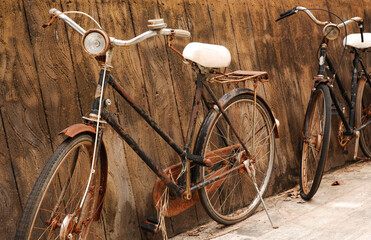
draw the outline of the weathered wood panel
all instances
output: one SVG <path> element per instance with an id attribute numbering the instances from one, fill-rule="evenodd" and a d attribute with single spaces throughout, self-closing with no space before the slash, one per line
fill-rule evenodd
<path id="1" fill-rule="evenodd" d="M 5 224 L 1 225 L 2 239 L 8 239 L 13 236 L 21 210 L 34 183 L 46 160 L 45 156 L 52 154 L 49 136 L 38 78 L 37 68 L 34 59 L 34 50 L 32 46 L 29 31 L 29 27 L 25 16 L 23 3 L 10 1 L 6 2 L 2 1 L 1 6 L 1 42 L 0 52 L 1 58 L 1 102 L 1 118 L 2 122 L 0 131 L 1 135 L 1 152 L 0 156 L 1 170 L 1 180 L 2 198 L 0 216 L 3 220 Z"/>
<path id="2" fill-rule="evenodd" d="M 312 83 L 312 78 L 316 73 L 316 55 L 321 29 L 315 25 L 302 13 L 278 23 L 274 22 L 280 12 L 298 5 L 329 9 L 345 19 L 356 15 L 365 16 L 365 29 L 370 32 L 370 0 L 355 1 L 289 0 L 281 1 L 195 0 L 166 0 L 114 1 L 99 0 L 55 1 L 1 0 L 0 5 L 0 120 L 0 167 L 2 172 L 0 176 L 0 203 L 1 239 L 12 238 L 22 209 L 34 183 L 49 155 L 63 139 L 57 135 L 60 130 L 81 120 L 81 116 L 89 113 L 99 70 L 94 61 L 81 48 L 81 37 L 58 20 L 46 30 L 40 26 L 49 20 L 48 10 L 53 7 L 63 10 L 80 10 L 90 14 L 99 21 L 107 33 L 121 39 L 129 39 L 147 30 L 146 24 L 148 19 L 163 17 L 170 27 L 187 29 L 191 32 L 193 41 L 225 45 L 231 51 L 232 57 L 231 69 L 264 70 L 269 72 L 272 81 L 258 88 L 258 93 L 266 99 L 281 122 L 274 175 L 269 194 L 277 193 L 298 183 L 300 132 Z M 194 90 L 193 77 L 190 67 L 182 63 L 178 56 L 165 46 L 165 38 L 159 37 L 143 42 L 136 46 L 117 49 L 112 74 L 151 115 L 180 146 L 184 144 Z M 160 234 L 153 236 L 140 232 L 138 225 L 148 217 L 156 214 L 152 204 L 152 189 L 155 176 L 136 155 L 111 129 L 107 128 L 104 138 L 110 159 L 107 196 L 103 214 L 107 236 L 111 239 L 132 239 L 161 238 Z M 150 155 L 163 166 L 178 162 L 177 156 L 126 103 L 110 90 L 108 94 L 115 104 L 109 110 L 118 113 L 119 121 Z M 168 235 L 173 235 L 209 220 L 201 205 L 197 204 L 182 214 L 167 220 Z M 336 145 L 338 117 L 334 117 L 328 165 L 327 169 L 341 165 L 351 158 L 353 145 L 349 146 L 349 155 Z M 347 51 L 340 72 L 349 86 L 350 72 L 350 56 Z M 87 29 L 96 26 L 84 16 L 70 16 Z M 331 48 L 336 58 L 341 56 L 341 40 L 337 40 Z M 228 86 L 213 86 L 214 91 L 220 95 L 229 90 Z M 175 45 L 181 50 L 189 40 L 176 40 Z M 328 19 L 328 14 L 318 12 L 319 16 Z M 357 27 L 349 27 L 348 32 L 355 32 Z M 252 87 L 251 82 L 240 86 Z"/>

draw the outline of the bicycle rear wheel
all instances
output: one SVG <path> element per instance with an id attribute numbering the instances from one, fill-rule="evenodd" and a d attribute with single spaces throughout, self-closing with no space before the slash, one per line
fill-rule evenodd
<path id="1" fill-rule="evenodd" d="M 225 176 L 211 184 L 199 190 L 200 199 L 206 211 L 212 219 L 220 223 L 227 225 L 233 224 L 242 220 L 251 215 L 261 202 L 253 183 L 252 179 L 248 174 L 242 163 L 247 157 L 239 142 L 227 123 L 225 119 L 219 111 L 213 111 L 207 117 L 204 124 L 200 130 L 197 142 L 202 149 L 202 153 L 205 158 L 213 159 L 214 165 L 211 167 L 200 167 L 200 173 L 201 181 L 205 181 L 225 173 Z M 247 148 L 252 153 L 255 160 L 254 166 L 256 173 L 256 181 L 261 195 L 264 196 L 267 189 L 272 172 L 274 160 L 275 146 L 273 128 L 273 123 L 268 112 L 263 103 L 257 100 L 256 111 L 256 119 L 254 125 L 253 116 L 254 101 L 252 96 L 248 94 L 242 94 L 228 100 L 224 106 L 225 111 L 235 129 Z M 253 128 L 255 126 L 255 143 L 254 150 L 252 145 L 253 137 Z"/>
<path id="2" fill-rule="evenodd" d="M 46 164 L 34 186 L 24 209 L 23 214 L 19 223 L 15 239 L 105 239 L 104 234 L 104 229 L 101 221 L 97 221 L 97 205 L 101 181 L 105 181 L 101 178 L 102 172 L 100 157 L 98 159 L 86 199 L 82 207 L 79 207 L 87 185 L 90 171 L 94 145 L 94 138 L 88 134 L 80 134 L 73 138 L 66 139 L 56 150 L 52 155 Z"/>
<path id="3" fill-rule="evenodd" d="M 301 190 L 300 195 L 305 200 L 310 200 L 318 190 L 322 177 L 327 156 L 330 138 L 331 108 L 331 101 L 329 89 L 325 84 L 320 84 L 316 89 L 309 104 L 305 120 L 305 130 L 306 134 L 302 144 L 302 152 L 300 174 L 300 184 Z"/>
<path id="4" fill-rule="evenodd" d="M 366 82 L 366 78 L 362 77 L 358 82 L 357 87 L 356 111 L 356 127 L 360 126 L 371 120 L 371 89 L 370 85 Z M 371 158 L 371 125 L 366 126 L 368 127 L 363 128 L 360 132 L 360 137 L 359 141 L 361 149 L 365 156 Z"/>

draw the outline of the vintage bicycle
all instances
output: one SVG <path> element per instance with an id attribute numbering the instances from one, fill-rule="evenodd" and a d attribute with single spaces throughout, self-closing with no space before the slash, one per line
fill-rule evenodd
<path id="1" fill-rule="evenodd" d="M 96 59 L 101 68 L 91 111 L 88 117 L 83 117 L 84 123 L 71 126 L 60 132 L 67 137 L 57 148 L 46 164 L 35 184 L 25 207 L 17 229 L 16 239 L 105 239 L 103 226 L 99 220 L 103 205 L 107 182 L 107 172 L 109 159 L 107 159 L 105 144 L 102 140 L 105 125 L 110 125 L 129 145 L 158 177 L 154 190 L 154 203 L 158 209 L 167 204 L 163 216 L 173 216 L 201 201 L 207 213 L 216 221 L 227 225 L 236 223 L 248 217 L 259 206 L 268 187 L 273 168 L 275 152 L 275 137 L 278 137 L 278 123 L 265 100 L 256 94 L 258 83 L 268 81 L 267 72 L 237 71 L 229 73 L 219 73 L 218 69 L 227 67 L 232 59 L 229 52 L 224 46 L 192 42 L 187 45 L 182 54 L 173 47 L 173 42 L 176 37 L 189 38 L 191 33 L 185 30 L 168 28 L 162 19 L 148 20 L 149 30 L 129 40 L 122 40 L 110 37 L 102 29 L 98 22 L 86 13 L 74 11 L 62 12 L 52 8 L 49 13 L 54 16 L 48 26 L 57 18 L 61 19 L 81 35 L 84 50 Z M 143 108 L 139 106 L 111 74 L 114 50 L 119 47 L 133 45 L 159 35 L 167 36 L 167 45 L 177 53 L 197 73 L 196 86 L 185 146 L 180 148 Z M 105 97 L 105 90 L 109 84 L 154 130 L 179 156 L 178 164 L 163 169 L 146 153 L 118 122 L 112 113 L 107 110 L 110 100 Z M 254 90 L 243 88 L 234 89 L 218 99 L 208 84 L 215 83 L 234 83 L 249 80 L 254 81 Z M 89 17 L 97 24 L 98 28 L 87 31 L 66 15 L 70 13 L 79 13 Z M 154 232 L 158 230 L 162 222 L 152 218 L 142 224 L 143 228 Z M 208 110 L 194 142 L 198 112 L 202 106 Z M 163 197 L 166 191 L 170 192 L 167 197 Z"/>
<path id="2" fill-rule="evenodd" d="M 321 9 L 309 9 L 299 6 L 280 14 L 280 17 L 275 21 L 279 21 L 300 11 L 305 12 L 315 24 L 323 26 L 323 37 L 319 48 L 318 73 L 313 80 L 313 86 L 305 117 L 301 157 L 300 176 L 301 197 L 306 200 L 310 200 L 318 190 L 322 177 L 327 157 L 328 148 L 329 148 L 332 109 L 335 109 L 341 120 L 339 124 L 337 136 L 339 145 L 343 148 L 348 145 L 351 139 L 355 139 L 355 144 L 354 159 L 358 159 L 358 153 L 359 145 L 364 155 L 369 159 L 371 156 L 371 88 L 370 75 L 367 71 L 365 64 L 359 54 L 371 49 L 371 33 L 363 33 L 364 26 L 362 18 L 356 17 L 343 21 L 335 14 L 330 11 Z M 361 32 L 347 35 L 343 41 L 344 48 L 347 47 L 354 54 L 350 96 L 347 94 L 343 84 L 333 64 L 328 55 L 328 45 L 330 41 L 337 39 L 340 33 L 340 29 L 344 28 L 346 34 L 346 26 L 351 23 L 357 23 Z M 338 24 L 325 21 L 320 21 L 314 16 L 310 10 L 318 10 L 325 11 L 342 21 Z M 341 95 L 345 102 L 344 107 L 337 99 L 333 89 L 334 81 L 338 85 Z"/>

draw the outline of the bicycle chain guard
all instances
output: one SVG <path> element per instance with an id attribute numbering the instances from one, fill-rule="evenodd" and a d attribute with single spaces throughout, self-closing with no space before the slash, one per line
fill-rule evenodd
<path id="1" fill-rule="evenodd" d="M 182 198 L 177 198 L 170 195 L 169 202 L 165 216 L 170 217 L 177 215 L 191 207 L 201 200 L 200 199 L 197 190 L 192 194 L 192 198 L 190 200 L 186 200 Z M 240 148 L 240 144 L 235 144 L 237 145 L 230 146 L 213 151 L 206 154 L 205 158 L 207 158 L 213 163 L 220 162 L 223 157 L 230 154 L 230 152 Z M 158 178 L 155 184 L 153 192 L 153 198 L 154 206 L 161 206 L 161 197 L 165 190 L 166 184 Z M 177 179 L 179 174 L 181 170 L 181 163 L 179 163 L 169 167 L 165 169 L 165 173 L 172 179 Z M 219 186 L 224 182 L 219 180 L 210 185 L 206 186 L 206 188 L 209 193 L 217 190 Z M 230 168 L 221 168 L 208 177 L 210 179 L 223 174 L 227 172 Z"/>
<path id="2" fill-rule="evenodd" d="M 169 201 L 165 215 L 166 217 L 170 217 L 175 216 L 196 204 L 199 200 L 198 192 L 196 192 L 192 194 L 192 199 L 190 200 L 186 200 L 182 198 L 178 198 L 170 196 Z M 166 184 L 158 178 L 157 180 L 154 187 L 153 194 L 153 198 L 154 206 L 161 206 L 161 197 L 166 188 Z M 166 169 L 165 168 L 165 173 L 170 176 L 174 179 L 178 179 L 177 178 L 180 172 L 181 167 L 181 163 L 175 165 L 173 165 Z"/>

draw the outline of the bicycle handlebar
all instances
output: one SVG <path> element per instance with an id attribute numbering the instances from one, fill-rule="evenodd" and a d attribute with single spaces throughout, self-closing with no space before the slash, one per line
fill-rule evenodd
<path id="1" fill-rule="evenodd" d="M 298 6 L 291 9 L 282 13 L 280 13 L 280 17 L 275 21 L 279 21 L 296 13 L 299 11 L 304 11 L 311 19 L 314 22 L 318 25 L 324 25 L 322 26 L 329 24 L 330 22 L 325 21 L 323 22 L 318 20 L 311 12 L 311 11 L 304 7 Z M 341 23 L 335 25 L 340 28 L 345 26 L 354 21 L 360 24 L 364 23 L 363 22 L 363 19 L 360 17 L 354 17 L 352 18 L 347 20 Z"/>
<path id="2" fill-rule="evenodd" d="M 110 41 L 112 45 L 119 46 L 126 46 L 136 44 L 145 40 L 152 37 L 159 35 L 172 35 L 176 37 L 187 38 L 191 36 L 190 32 L 185 30 L 180 29 L 160 28 L 162 29 L 150 30 L 149 30 L 129 40 L 123 40 L 117 39 L 113 37 L 110 37 Z M 75 30 L 81 35 L 84 35 L 86 32 L 86 30 L 62 12 L 54 8 L 53 8 L 49 10 L 49 14 L 59 17 L 61 19 Z"/>

